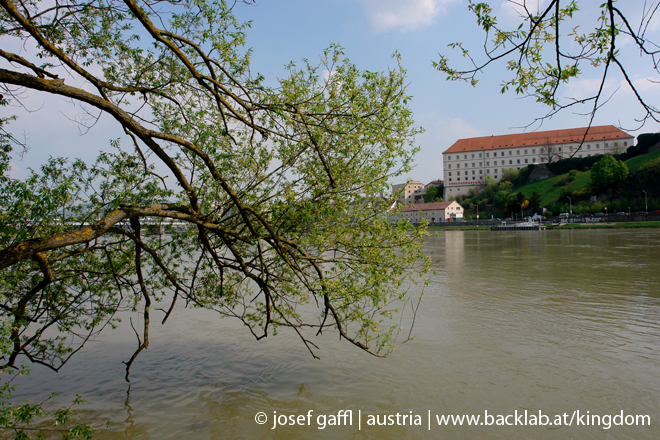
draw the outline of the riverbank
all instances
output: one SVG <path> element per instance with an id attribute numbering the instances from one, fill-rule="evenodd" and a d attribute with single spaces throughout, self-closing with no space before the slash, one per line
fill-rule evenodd
<path id="1" fill-rule="evenodd" d="M 655 221 L 651 222 L 634 222 L 590 223 L 569 223 L 553 226 L 547 224 L 547 230 L 554 229 L 608 229 L 653 228 L 660 228 L 660 221 Z M 457 225 L 455 226 L 429 226 L 428 231 L 457 231 L 480 230 L 490 230 L 490 225 Z"/>
<path id="2" fill-rule="evenodd" d="M 608 229 L 623 228 L 627 229 L 632 228 L 660 228 L 660 222 L 628 222 L 626 223 L 570 223 L 554 226 L 548 226 L 548 229 Z"/>
<path id="3" fill-rule="evenodd" d="M 491 226 L 483 225 L 467 225 L 465 226 L 429 226 L 428 229 L 430 231 L 457 231 L 478 230 L 489 230 Z"/>

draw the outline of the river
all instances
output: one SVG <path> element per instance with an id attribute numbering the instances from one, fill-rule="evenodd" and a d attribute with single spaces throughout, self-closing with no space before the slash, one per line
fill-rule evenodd
<path id="1" fill-rule="evenodd" d="M 437 273 L 426 288 L 415 326 L 416 339 L 402 346 L 386 359 L 375 358 L 327 333 L 318 339 L 321 360 L 314 360 L 295 336 L 286 331 L 256 342 L 243 327 L 206 311 L 178 309 L 163 327 L 154 317 L 149 350 L 141 354 L 132 368 L 130 388 L 123 378 L 123 365 L 137 345 L 130 330 L 105 331 L 57 374 L 34 367 L 32 375 L 20 384 L 16 397 L 34 401 L 59 390 L 62 405 L 78 390 L 87 401 L 77 415 L 89 423 L 112 421 L 112 426 L 99 428 L 96 439 L 229 439 L 254 438 L 295 439 L 314 438 L 395 439 L 404 438 L 493 439 L 659 439 L 660 433 L 660 229 L 587 230 L 495 232 L 485 231 L 448 231 L 425 242 Z M 629 415 L 649 415 L 651 426 L 616 426 L 610 417 L 610 427 L 586 425 L 595 416 Z M 439 426 L 436 415 L 476 415 L 493 425 Z M 335 415 L 341 410 L 352 410 L 352 426 L 327 426 L 320 430 L 318 415 Z M 369 426 L 369 415 L 390 415 L 407 415 L 406 425 Z M 279 415 L 304 415 L 301 425 L 272 427 L 275 412 Z M 563 420 L 561 425 L 521 426 L 525 418 L 503 417 L 528 411 L 527 425 L 541 414 L 541 422 Z M 258 425 L 254 417 L 264 411 L 267 423 Z"/>

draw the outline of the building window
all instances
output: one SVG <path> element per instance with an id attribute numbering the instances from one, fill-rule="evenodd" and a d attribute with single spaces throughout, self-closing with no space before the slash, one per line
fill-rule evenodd
<path id="1" fill-rule="evenodd" d="M 488 167 L 490 164 L 490 162 L 488 161 L 486 163 Z"/>
<path id="2" fill-rule="evenodd" d="M 526 164 L 527 162 L 528 164 L 528 159 L 527 158 L 524 160 Z"/>
<path id="3" fill-rule="evenodd" d="M 449 164 L 448 167 L 448 169 L 451 169 L 451 164 Z"/>
<path id="4" fill-rule="evenodd" d="M 475 158 L 475 154 L 472 154 L 471 157 L 473 160 Z"/>
<path id="5" fill-rule="evenodd" d="M 453 173 L 449 172 L 449 176 L 453 175 L 451 174 Z"/>
<path id="6" fill-rule="evenodd" d="M 599 149 L 599 146 L 597 146 L 596 149 Z M 588 146 L 588 149 L 590 149 L 590 146 Z"/>
<path id="7" fill-rule="evenodd" d="M 596 147 L 599 148 L 599 143 L 598 144 L 597 142 Z"/>
<path id="8" fill-rule="evenodd" d="M 496 175 L 493 177 L 496 179 L 499 177 Z"/>
<path id="9" fill-rule="evenodd" d="M 518 150 L 516 151 L 517 155 L 520 155 L 520 150 Z"/>
<path id="10" fill-rule="evenodd" d="M 494 169 L 493 172 L 495 175 L 497 173 L 497 169 Z"/>
<path id="11" fill-rule="evenodd" d="M 482 166 L 483 162 L 479 162 L 479 166 L 482 167 L 483 165 Z"/>
<path id="12" fill-rule="evenodd" d="M 513 161 L 511 160 L 509 160 L 509 164 L 513 164 Z"/>
<path id="13" fill-rule="evenodd" d="M 519 158 L 518 160 L 517 158 L 517 164 L 520 164 L 521 163 Z"/>
<path id="14" fill-rule="evenodd" d="M 483 174 L 482 170 L 479 170 L 479 174 L 482 175 Z"/>
<path id="15" fill-rule="evenodd" d="M 458 163 L 456 167 L 459 168 L 460 168 L 460 163 Z"/>
<path id="16" fill-rule="evenodd" d="M 623 142 L 624 146 L 627 146 L 628 142 L 627 144 L 627 141 L 625 141 Z"/>
<path id="17" fill-rule="evenodd" d="M 489 153 L 486 153 L 486 157 L 489 157 Z"/>
<path id="18" fill-rule="evenodd" d="M 587 148 L 589 151 L 591 147 L 591 145 L 588 145 Z"/>
<path id="19" fill-rule="evenodd" d="M 449 162 L 451 160 L 451 156 L 449 155 L 447 159 Z"/>
<path id="20" fill-rule="evenodd" d="M 468 155 L 466 153 L 464 156 L 464 159 L 468 160 L 466 159 L 468 159 Z"/>
<path id="21" fill-rule="evenodd" d="M 490 169 L 487 169 L 486 172 L 488 174 L 490 174 Z"/>
<path id="22" fill-rule="evenodd" d="M 533 160 L 533 163 L 536 163 L 536 158 L 531 159 Z"/>
<path id="23" fill-rule="evenodd" d="M 472 163 L 472 167 L 475 167 L 475 163 Z"/>
<path id="24" fill-rule="evenodd" d="M 528 150 L 524 150 L 524 154 L 527 155 L 528 154 Z"/>
<path id="25" fill-rule="evenodd" d="M 480 154 L 479 152 L 479 158 L 482 158 L 483 157 L 481 152 Z"/>
<path id="26" fill-rule="evenodd" d="M 502 165 L 505 165 L 505 161 L 503 159 L 502 161 Z"/>
<path id="27" fill-rule="evenodd" d="M 475 175 L 475 170 L 472 170 L 472 175 Z"/>
<path id="28" fill-rule="evenodd" d="M 609 143 L 605 143 L 604 146 L 606 148 L 610 147 L 609 146 Z"/>
<path id="29" fill-rule="evenodd" d="M 536 152 L 536 150 L 534 149 L 532 149 L 532 154 L 535 154 Z"/>
<path id="30" fill-rule="evenodd" d="M 558 151 L 561 152 L 562 151 L 562 147 L 558 147 Z"/>
<path id="31" fill-rule="evenodd" d="M 509 151 L 509 156 L 513 155 L 512 154 L 512 151 Z"/>

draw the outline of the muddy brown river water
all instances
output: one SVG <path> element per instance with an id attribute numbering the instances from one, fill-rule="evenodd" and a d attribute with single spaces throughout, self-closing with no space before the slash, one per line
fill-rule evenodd
<path id="1" fill-rule="evenodd" d="M 59 375 L 37 368 L 19 387 L 16 398 L 37 401 L 52 391 L 60 391 L 62 404 L 78 390 L 88 402 L 77 415 L 88 422 L 112 421 L 110 428 L 100 428 L 96 439 L 308 439 L 316 438 L 387 439 L 416 438 L 481 439 L 660 439 L 660 229 L 490 232 L 486 231 L 450 231 L 427 240 L 426 247 L 433 256 L 437 273 L 426 288 L 415 328 L 416 338 L 385 359 L 374 358 L 328 334 L 319 339 L 321 360 L 314 360 L 295 336 L 286 332 L 257 342 L 237 323 L 200 310 L 178 310 L 164 326 L 153 324 L 150 347 L 133 366 L 130 387 L 123 379 L 123 363 L 135 348 L 135 336 L 128 330 L 107 331 L 86 347 Z M 438 424 L 438 416 L 480 415 L 477 426 Z M 277 416 L 303 416 L 295 426 L 274 424 Z M 650 426 L 627 425 L 635 415 L 649 415 Z M 529 426 L 534 415 L 538 422 L 562 420 L 561 424 Z M 373 426 L 368 423 L 376 419 L 393 424 Z M 259 412 L 264 412 L 264 425 L 254 421 Z M 592 426 L 595 414 L 600 417 L 600 426 Z"/>

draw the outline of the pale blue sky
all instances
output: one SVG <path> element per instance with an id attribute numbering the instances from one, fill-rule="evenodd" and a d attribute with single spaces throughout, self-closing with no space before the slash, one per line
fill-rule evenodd
<path id="1" fill-rule="evenodd" d="M 315 63 L 330 42 L 343 45 L 347 57 L 361 69 L 382 70 L 396 66 L 390 55 L 397 50 L 408 73 L 409 93 L 414 96 L 411 105 L 417 124 L 428 130 L 415 140 L 422 148 L 416 159 L 416 168 L 407 177 L 425 182 L 442 177 L 442 152 L 460 138 L 515 133 L 538 117 L 545 115 L 549 109 L 529 99 L 521 99 L 512 92 L 499 94 L 501 81 L 509 77 L 502 61 L 479 75 L 480 81 L 476 88 L 464 83 L 446 81 L 445 76 L 432 68 L 431 62 L 438 59 L 438 52 L 448 55 L 456 67 L 467 67 L 460 55 L 447 48 L 448 43 L 462 41 L 480 59 L 484 35 L 477 27 L 475 18 L 467 11 L 467 0 L 258 0 L 252 7 L 238 3 L 233 10 L 241 21 L 252 20 L 252 26 L 247 35 L 247 46 L 253 48 L 253 72 L 260 72 L 272 83 L 285 73 L 284 64 L 306 58 Z M 105 116 L 86 136 L 68 135 L 77 129 L 63 114 L 73 117 L 77 111 L 61 99 L 49 100 L 41 98 L 32 102 L 32 109 L 43 108 L 37 113 L 20 115 L 23 121 L 14 127 L 25 127 L 32 148 L 22 162 L 15 162 L 17 174 L 22 168 L 38 166 L 47 155 L 78 156 L 91 159 L 99 148 L 107 148 L 109 138 L 120 137 L 116 124 Z M 623 86 L 596 116 L 594 125 L 614 124 L 625 129 L 638 126 L 635 120 L 644 114 L 627 87 Z M 622 39 L 619 45 L 630 76 L 639 83 L 649 104 L 658 104 L 660 86 L 648 82 L 645 78 L 660 79 L 648 60 L 642 59 L 631 43 Z M 575 115 L 575 111 L 566 111 L 543 123 L 542 130 L 578 127 L 588 124 L 588 117 Z M 597 73 L 587 70 L 581 78 L 563 90 L 561 96 L 583 97 L 597 86 Z M 505 0 L 495 0 L 490 3 L 500 15 L 500 24 L 513 26 L 517 18 Z M 644 2 L 640 0 L 627 0 L 618 4 L 636 26 L 639 22 Z M 579 5 L 584 9 L 577 17 L 587 27 L 589 17 L 594 18 L 599 2 L 581 0 Z M 651 41 L 659 41 L 660 20 L 654 20 L 647 35 Z M 617 72 L 607 83 L 606 89 L 610 94 L 620 85 L 621 77 Z M 631 131 L 632 135 L 658 131 L 658 123 L 650 122 L 640 131 Z M 39 130 L 27 122 L 36 117 L 39 121 Z M 542 6 L 548 0 L 539 0 Z"/>

